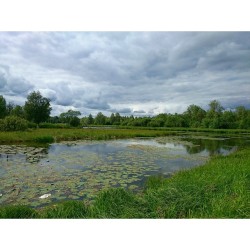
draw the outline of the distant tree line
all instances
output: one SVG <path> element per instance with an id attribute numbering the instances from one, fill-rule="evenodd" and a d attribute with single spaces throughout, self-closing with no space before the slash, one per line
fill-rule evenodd
<path id="1" fill-rule="evenodd" d="M 122 116 L 118 113 L 112 113 L 110 117 L 104 116 L 100 111 L 94 119 L 92 115 L 90 115 L 81 119 L 81 124 L 86 126 L 91 125 L 114 125 L 127 126 L 150 127 L 175 127 L 198 128 L 225 129 L 250 129 L 250 111 L 243 106 L 239 106 L 232 110 L 225 110 L 222 106 L 219 101 L 214 100 L 209 103 L 209 109 L 206 111 L 200 107 L 193 104 L 189 106 L 186 111 L 181 114 L 172 114 L 168 113 L 159 114 L 153 117 L 142 117 L 126 116 Z"/>
<path id="2" fill-rule="evenodd" d="M 176 114 L 165 113 L 159 114 L 153 117 L 146 117 L 122 116 L 118 113 L 113 113 L 109 116 L 105 116 L 101 111 L 95 117 L 91 114 L 80 119 L 81 114 L 80 111 L 70 110 L 66 112 L 62 113 L 58 116 L 50 116 L 51 110 L 52 110 L 49 99 L 42 96 L 39 91 L 30 93 L 28 96 L 24 106 L 16 105 L 13 103 L 7 103 L 4 97 L 0 95 L 0 131 L 7 131 L 24 130 L 30 127 L 34 128 L 39 126 L 44 128 L 55 127 L 72 127 L 104 125 L 129 126 L 148 127 L 177 127 L 196 128 L 227 129 L 250 129 L 250 110 L 245 108 L 244 106 L 239 106 L 232 110 L 225 110 L 218 100 L 214 100 L 209 103 L 209 108 L 207 111 L 198 106 L 193 104 L 189 106 L 186 111 L 181 114 L 174 113 Z"/>

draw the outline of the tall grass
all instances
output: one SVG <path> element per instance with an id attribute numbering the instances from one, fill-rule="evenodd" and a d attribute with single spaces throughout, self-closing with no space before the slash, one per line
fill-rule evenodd
<path id="1" fill-rule="evenodd" d="M 250 148 L 246 148 L 227 156 L 216 156 L 203 166 L 176 173 L 173 177 L 167 179 L 160 176 L 150 177 L 147 181 L 144 192 L 135 194 L 123 189 L 110 189 L 99 193 L 93 204 L 89 205 L 85 204 L 84 201 L 73 201 L 60 203 L 45 208 L 41 210 L 37 210 L 25 207 L 6 207 L 0 208 L 0 217 L 3 218 L 250 218 Z"/>
<path id="2" fill-rule="evenodd" d="M 32 141 L 37 142 L 37 140 L 43 141 L 43 138 L 50 138 L 49 142 L 52 142 L 53 137 L 53 141 L 72 140 L 88 139 L 93 140 L 115 139 L 122 138 L 145 137 L 152 137 L 168 135 L 170 132 L 162 131 L 147 130 L 135 129 L 131 130 L 123 129 L 71 129 L 64 128 L 66 129 L 60 128 L 62 129 L 37 129 L 21 132 L 0 132 L 0 142 L 30 142 Z"/>
<path id="3" fill-rule="evenodd" d="M 119 129 L 111 128 L 110 129 L 100 128 L 96 129 L 92 128 L 82 129 L 76 128 L 72 129 L 68 128 L 42 128 L 38 129 L 31 129 L 27 131 L 4 132 L 0 132 L 0 143 L 26 142 L 49 142 L 67 140 L 83 140 L 87 139 L 92 140 L 122 139 L 123 138 L 146 137 L 153 137 L 171 135 L 176 135 L 180 134 L 184 132 L 215 132 L 218 134 L 224 133 L 231 134 L 249 133 L 249 130 L 213 130 L 177 128 L 152 129 L 148 128 L 129 128 L 124 129 L 120 128 Z"/>

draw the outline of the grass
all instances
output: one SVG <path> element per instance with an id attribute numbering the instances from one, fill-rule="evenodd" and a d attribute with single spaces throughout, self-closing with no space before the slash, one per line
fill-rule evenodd
<path id="1" fill-rule="evenodd" d="M 90 129 L 92 128 L 86 129 L 66 129 L 68 128 L 62 129 L 36 129 L 27 131 L 9 132 L 0 132 L 0 142 L 48 142 L 68 140 L 85 140 L 83 139 L 98 140 L 115 139 L 122 138 L 145 137 L 153 137 L 162 136 L 170 134 L 168 131 L 149 130 L 139 129 Z"/>
<path id="2" fill-rule="evenodd" d="M 121 139 L 125 138 L 144 137 L 154 137 L 170 135 L 177 135 L 183 133 L 194 132 L 201 133 L 208 132 L 212 132 L 218 134 L 236 134 L 249 133 L 249 130 L 236 130 L 202 129 L 180 128 L 131 128 L 112 128 L 106 129 L 101 127 L 97 129 L 93 128 L 78 129 L 80 128 L 49 128 L 31 129 L 27 131 L 5 132 L 0 132 L 0 143 L 24 143 L 29 142 L 50 143 L 56 141 L 56 142 L 66 140 L 83 140 L 87 139 L 94 140 Z"/>
<path id="3" fill-rule="evenodd" d="M 203 166 L 176 173 L 173 177 L 167 179 L 160 176 L 150 177 L 147 181 L 144 192 L 135 194 L 123 189 L 111 189 L 101 192 L 92 204 L 85 204 L 84 201 L 70 201 L 54 204 L 39 210 L 21 206 L 10 206 L 0 208 L 0 218 L 250 218 L 250 148 L 245 148 L 227 156 L 216 156 Z"/>

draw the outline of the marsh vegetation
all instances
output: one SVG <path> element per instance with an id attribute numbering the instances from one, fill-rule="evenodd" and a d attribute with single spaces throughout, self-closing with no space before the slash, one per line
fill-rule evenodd
<path id="1" fill-rule="evenodd" d="M 157 214 L 140 211 L 137 206 L 143 200 L 152 205 L 156 202 L 164 202 L 157 200 L 157 195 L 166 196 L 169 203 L 174 196 L 188 203 L 193 199 L 185 190 L 192 186 L 198 181 L 195 171 L 199 172 L 204 178 L 199 185 L 206 179 L 207 173 L 201 173 L 206 167 L 196 167 L 201 165 L 209 165 L 218 160 L 217 169 L 221 163 L 231 165 L 230 154 L 235 152 L 239 148 L 248 147 L 250 137 L 246 135 L 242 136 L 236 134 L 234 137 L 208 134 L 180 133 L 182 134 L 152 138 L 143 137 L 131 139 L 68 141 L 63 141 L 50 144 L 22 145 L 4 145 L 0 146 L 1 155 L 0 159 L 1 165 L 0 171 L 1 177 L 1 194 L 0 201 L 2 205 L 1 216 L 5 218 L 9 205 L 17 205 L 10 208 L 10 211 L 20 211 L 23 205 L 27 206 L 24 210 L 29 216 L 56 217 L 106 217 L 110 218 L 117 217 L 185 217 L 200 216 L 190 208 L 189 214 L 179 215 L 173 204 L 172 210 L 165 211 L 167 204 L 158 204 L 156 208 L 164 211 Z M 119 214 L 100 214 L 98 206 L 107 209 L 112 209 L 111 204 L 118 208 L 123 201 L 130 205 L 131 214 L 115 211 Z M 172 189 L 170 183 L 179 176 L 187 176 L 189 172 L 194 174 L 181 183 L 182 192 Z M 247 160 L 246 153 L 243 149 L 244 155 L 242 162 L 245 169 L 242 178 L 250 178 L 247 174 Z M 95 129 L 95 133 L 99 135 L 102 130 L 103 138 L 107 138 L 104 134 L 115 130 L 105 130 Z M 126 137 L 127 133 L 131 136 L 133 130 L 117 130 Z M 234 162 L 233 171 L 241 171 L 240 163 Z M 147 134 L 161 133 L 164 131 L 142 130 Z M 250 215 L 243 208 L 245 214 L 239 215 L 245 217 Z M 164 186 L 165 193 L 157 194 Z M 211 189 L 215 191 L 215 184 L 211 183 Z M 50 194 L 44 199 L 39 198 L 45 194 Z M 211 217 L 203 211 L 203 217 Z M 136 135 L 142 135 L 138 131 L 134 131 Z M 195 167 L 200 170 L 187 170 Z M 224 168 L 224 175 L 228 175 Z M 164 185 L 168 185 L 167 192 Z M 195 185 L 193 191 L 199 186 Z M 222 176 L 223 165 L 220 174 Z M 31 210 L 32 207 L 39 210 Z"/>

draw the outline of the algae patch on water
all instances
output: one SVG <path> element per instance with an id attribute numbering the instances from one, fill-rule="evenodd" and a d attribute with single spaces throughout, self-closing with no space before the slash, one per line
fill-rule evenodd
<path id="1" fill-rule="evenodd" d="M 43 206 L 53 202 L 71 199 L 92 201 L 99 191 L 113 187 L 121 187 L 136 192 L 142 189 L 144 183 L 147 177 L 153 175 L 161 173 L 167 176 L 172 172 L 182 169 L 189 168 L 204 163 L 207 159 L 208 155 L 196 154 L 191 155 L 186 152 L 185 146 L 192 144 L 181 144 L 174 138 L 176 146 L 169 147 L 165 145 L 171 141 L 163 138 L 158 138 L 157 140 L 151 139 L 115 140 L 117 141 L 88 141 L 66 142 L 51 144 L 49 148 L 40 148 L 20 146 L 1 146 L 0 151 L 1 155 L 0 160 L 1 165 L 0 170 L 0 191 L 1 195 L 0 204 L 23 204 L 35 207 Z M 45 194 L 51 194 L 45 199 L 38 198 Z"/>

